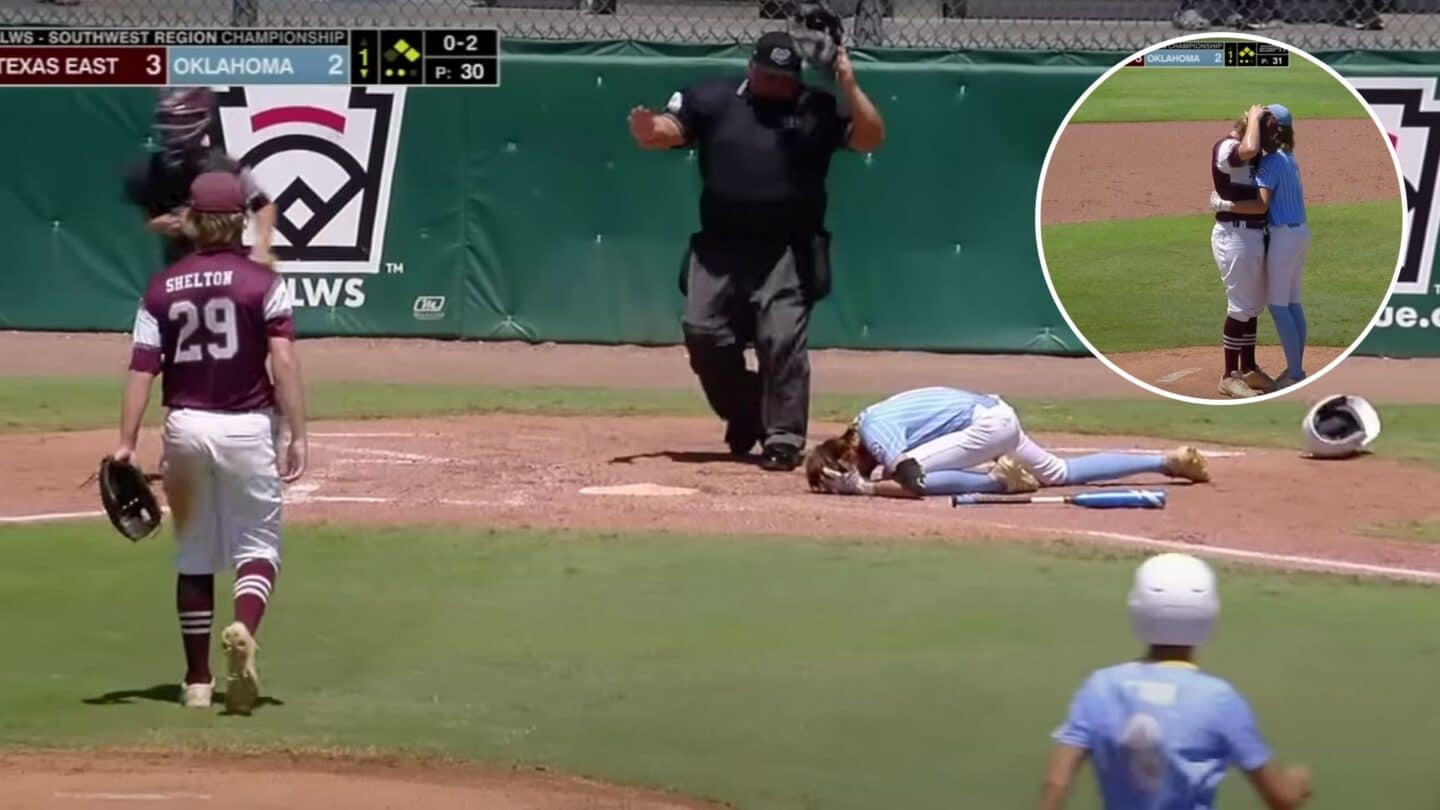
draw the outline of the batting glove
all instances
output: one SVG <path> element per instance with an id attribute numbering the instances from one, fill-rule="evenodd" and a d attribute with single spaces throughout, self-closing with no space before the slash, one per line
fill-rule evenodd
<path id="1" fill-rule="evenodd" d="M 857 470 L 851 469 L 844 472 L 827 468 L 822 471 L 824 478 L 823 487 L 832 494 L 847 495 L 874 495 L 875 485 L 864 479 Z"/>

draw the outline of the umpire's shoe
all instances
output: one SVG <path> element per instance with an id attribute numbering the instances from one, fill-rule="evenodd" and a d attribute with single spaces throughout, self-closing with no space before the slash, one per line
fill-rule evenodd
<path id="1" fill-rule="evenodd" d="M 737 420 L 726 423 L 725 441 L 729 448 L 732 455 L 739 457 L 749 457 L 752 451 L 763 439 L 763 431 L 753 426 Z"/>
<path id="2" fill-rule="evenodd" d="M 765 447 L 760 465 L 763 470 L 787 472 L 796 469 L 801 463 L 803 454 L 799 448 L 783 444 L 773 444 Z"/>

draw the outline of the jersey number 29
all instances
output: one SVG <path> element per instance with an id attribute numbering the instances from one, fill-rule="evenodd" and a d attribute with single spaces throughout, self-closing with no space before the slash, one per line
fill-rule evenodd
<path id="1" fill-rule="evenodd" d="M 168 313 L 169 320 L 180 324 L 173 361 L 178 364 L 200 362 L 207 353 L 211 359 L 222 360 L 233 358 L 238 350 L 238 341 L 235 303 L 229 298 L 219 297 L 207 300 L 202 308 L 188 300 L 177 300 L 172 303 Z M 216 338 L 203 344 L 196 334 L 203 331 L 205 336 Z"/>

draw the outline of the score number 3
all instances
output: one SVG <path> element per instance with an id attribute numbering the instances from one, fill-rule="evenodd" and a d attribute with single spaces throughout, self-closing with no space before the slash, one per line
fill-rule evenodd
<path id="1" fill-rule="evenodd" d="M 164 68 L 162 57 L 160 54 L 149 54 L 147 57 L 146 75 L 151 76 L 159 76 L 163 74 Z"/>
<path id="2" fill-rule="evenodd" d="M 238 341 L 235 304 L 230 298 L 219 297 L 206 301 L 202 309 L 190 300 L 177 300 L 172 303 L 168 313 L 169 321 L 181 323 L 174 358 L 176 364 L 200 362 L 206 352 L 214 360 L 226 360 L 234 357 L 238 351 Z M 204 331 L 218 340 L 207 343 L 190 342 L 202 328 L 202 319 Z"/>

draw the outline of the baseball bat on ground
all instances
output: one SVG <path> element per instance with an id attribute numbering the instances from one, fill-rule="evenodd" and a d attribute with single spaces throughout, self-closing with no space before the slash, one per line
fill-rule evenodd
<path id="1" fill-rule="evenodd" d="M 993 504 L 1061 504 L 1100 509 L 1121 508 L 1164 509 L 1167 499 L 1165 490 L 1147 490 L 1131 489 L 1114 491 L 1090 491 L 1067 495 L 1028 495 L 968 494 L 952 496 L 952 507 Z"/>

